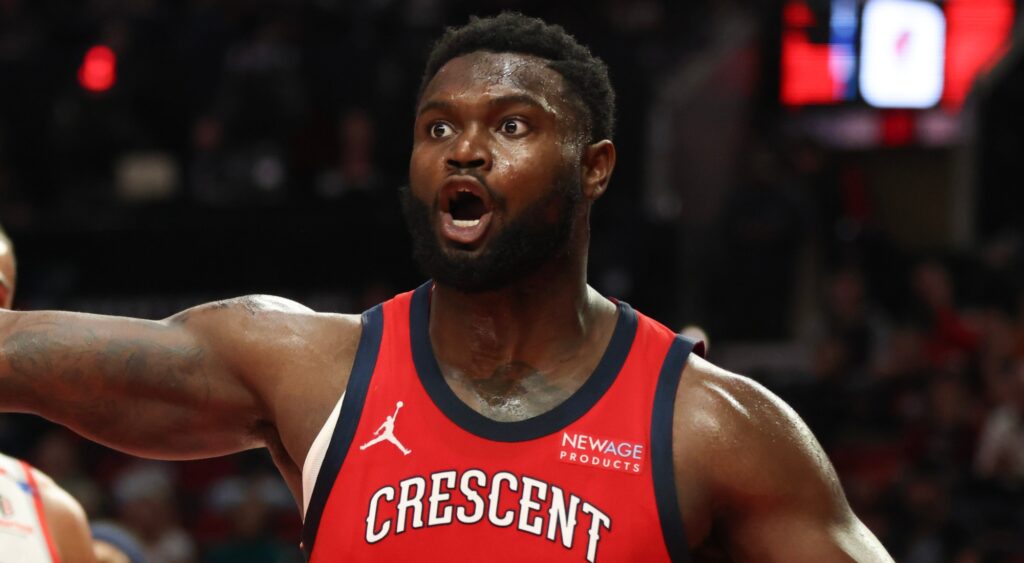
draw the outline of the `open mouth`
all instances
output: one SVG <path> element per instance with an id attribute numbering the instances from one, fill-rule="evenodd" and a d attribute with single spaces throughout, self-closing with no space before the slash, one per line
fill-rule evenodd
<path id="1" fill-rule="evenodd" d="M 479 223 L 480 219 L 487 211 L 486 205 L 482 199 L 469 191 L 460 190 L 454 196 L 449 204 L 449 211 L 456 227 L 471 227 Z"/>
<path id="2" fill-rule="evenodd" d="M 450 240 L 461 245 L 473 245 L 482 239 L 485 235 L 492 215 L 492 211 L 487 194 L 481 185 L 474 181 L 454 180 L 446 186 L 442 194 L 441 217 L 441 229 L 444 236 Z"/>

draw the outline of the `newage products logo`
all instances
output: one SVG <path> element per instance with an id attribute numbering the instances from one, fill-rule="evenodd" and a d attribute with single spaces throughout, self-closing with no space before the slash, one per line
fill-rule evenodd
<path id="1" fill-rule="evenodd" d="M 642 444 L 596 437 L 585 434 L 563 432 L 559 454 L 559 460 L 575 464 L 634 474 L 640 473 L 644 456 L 644 445 Z"/>

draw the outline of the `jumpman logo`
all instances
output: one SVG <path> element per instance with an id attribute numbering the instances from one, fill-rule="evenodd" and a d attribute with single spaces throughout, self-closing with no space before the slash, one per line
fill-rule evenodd
<path id="1" fill-rule="evenodd" d="M 373 433 L 377 437 L 360 446 L 360 450 L 364 450 L 376 444 L 386 440 L 396 446 L 405 455 L 409 455 L 411 451 L 403 446 L 399 440 L 394 435 L 395 418 L 403 405 L 403 401 L 398 401 L 393 415 L 388 416 L 378 429 Z"/>

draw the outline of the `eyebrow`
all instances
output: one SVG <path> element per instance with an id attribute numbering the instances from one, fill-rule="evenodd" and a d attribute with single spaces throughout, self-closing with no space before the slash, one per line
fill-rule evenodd
<path id="1" fill-rule="evenodd" d="M 548 105 L 534 97 L 526 94 L 511 94 L 493 98 L 488 102 L 488 106 L 492 107 L 519 104 L 534 107 L 546 112 L 551 111 Z M 422 104 L 416 116 L 418 116 L 432 110 L 445 111 L 451 111 L 455 106 L 450 102 L 442 100 L 431 100 Z"/>
<path id="2" fill-rule="evenodd" d="M 449 102 L 438 100 L 430 100 L 421 105 L 417 113 L 417 116 L 421 115 L 429 111 L 434 110 L 444 111 L 450 109 L 453 105 Z"/>

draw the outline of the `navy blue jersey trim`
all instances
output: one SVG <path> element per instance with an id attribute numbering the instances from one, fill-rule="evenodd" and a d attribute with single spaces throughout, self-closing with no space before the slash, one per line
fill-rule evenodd
<path id="1" fill-rule="evenodd" d="M 590 377 L 571 397 L 550 411 L 526 420 L 511 422 L 501 422 L 485 417 L 468 406 L 457 397 L 445 381 L 435 358 L 429 335 L 429 304 L 431 283 L 429 281 L 414 292 L 411 306 L 410 326 L 413 360 L 423 386 L 437 407 L 452 421 L 466 431 L 489 440 L 505 442 L 517 442 L 531 440 L 557 432 L 583 416 L 603 395 L 613 383 L 628 355 L 637 331 L 637 314 L 624 302 L 618 302 L 618 316 L 612 337 L 599 363 Z"/>
<path id="2" fill-rule="evenodd" d="M 676 395 L 682 371 L 689 355 L 699 343 L 682 336 L 677 336 L 670 347 L 661 369 L 656 389 L 651 424 L 651 460 L 656 502 L 664 540 L 671 560 L 676 563 L 689 562 L 690 558 L 682 517 L 679 506 L 673 466 L 673 422 Z M 698 353 L 704 348 L 700 342 Z"/>
<path id="3" fill-rule="evenodd" d="M 384 325 L 383 305 L 378 305 L 362 314 L 362 333 L 347 386 L 339 419 L 333 432 L 327 452 L 317 477 L 304 520 L 302 535 L 303 550 L 308 560 L 312 553 L 320 522 L 325 506 L 353 439 L 363 408 L 371 378 L 374 371 L 382 338 Z"/>

